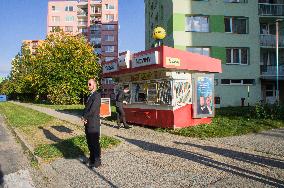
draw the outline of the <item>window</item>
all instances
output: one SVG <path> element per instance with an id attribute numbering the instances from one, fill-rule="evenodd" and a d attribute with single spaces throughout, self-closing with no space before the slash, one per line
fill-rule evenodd
<path id="1" fill-rule="evenodd" d="M 276 33 L 276 26 L 275 24 L 265 23 L 261 23 L 260 26 L 260 34 L 269 35 L 269 34 L 271 35 L 275 35 Z"/>
<path id="2" fill-rule="evenodd" d="M 66 16 L 65 19 L 66 22 L 73 22 L 74 20 L 74 16 Z"/>
<path id="3" fill-rule="evenodd" d="M 187 51 L 194 53 L 197 53 L 201 55 L 210 56 L 210 48 L 196 47 L 187 47 Z"/>
<path id="4" fill-rule="evenodd" d="M 60 27 L 58 26 L 54 26 L 52 27 L 51 28 L 51 32 L 56 32 L 60 31 Z"/>
<path id="5" fill-rule="evenodd" d="M 104 41 L 109 41 L 110 42 L 114 41 L 114 36 L 112 35 L 105 35 L 104 37 Z"/>
<path id="6" fill-rule="evenodd" d="M 65 26 L 65 32 L 73 32 L 73 27 L 71 26 Z"/>
<path id="7" fill-rule="evenodd" d="M 113 58 L 115 57 L 105 57 L 105 61 L 107 62 L 115 59 Z"/>
<path id="8" fill-rule="evenodd" d="M 235 64 L 248 65 L 248 48 L 227 48 L 226 51 L 226 63 L 229 64 Z"/>
<path id="9" fill-rule="evenodd" d="M 109 21 L 113 21 L 114 19 L 114 15 L 112 14 L 106 14 L 106 20 Z"/>
<path id="10" fill-rule="evenodd" d="M 187 16 L 186 19 L 186 31 L 193 32 L 209 32 L 209 21 L 207 16 Z"/>
<path id="11" fill-rule="evenodd" d="M 105 46 L 105 52 L 111 53 L 114 52 L 115 48 L 115 46 Z"/>
<path id="12" fill-rule="evenodd" d="M 254 85 L 255 83 L 255 79 L 221 79 L 221 84 L 224 85 Z"/>
<path id="13" fill-rule="evenodd" d="M 52 11 L 57 12 L 59 11 L 59 8 L 55 6 L 52 6 Z"/>
<path id="14" fill-rule="evenodd" d="M 73 11 L 73 6 L 66 6 L 65 9 L 65 11 Z"/>
<path id="15" fill-rule="evenodd" d="M 94 51 L 96 54 L 101 54 L 102 52 L 101 48 L 95 48 Z"/>
<path id="16" fill-rule="evenodd" d="M 108 10 L 114 10 L 115 9 L 114 5 L 110 4 L 105 4 L 105 8 Z"/>
<path id="17" fill-rule="evenodd" d="M 102 26 L 103 30 L 114 30 L 115 28 L 115 26 L 113 25 L 104 25 Z"/>
<path id="18" fill-rule="evenodd" d="M 224 0 L 225 3 L 247 3 L 247 0 Z"/>
<path id="19" fill-rule="evenodd" d="M 243 34 L 247 34 L 248 32 L 248 20 L 247 18 L 237 17 L 225 17 L 224 21 L 225 25 L 225 32 L 230 33 Z"/>
<path id="20" fill-rule="evenodd" d="M 60 17 L 58 16 L 52 16 L 52 21 L 53 23 L 57 23 L 60 22 Z"/>

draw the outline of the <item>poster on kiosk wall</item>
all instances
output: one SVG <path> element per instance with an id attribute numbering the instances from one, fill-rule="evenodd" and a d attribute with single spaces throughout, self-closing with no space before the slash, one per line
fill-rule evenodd
<path id="1" fill-rule="evenodd" d="M 194 112 L 193 117 L 195 118 L 214 117 L 215 112 L 214 105 L 214 75 L 212 74 L 195 74 L 193 75 L 194 91 Z"/>

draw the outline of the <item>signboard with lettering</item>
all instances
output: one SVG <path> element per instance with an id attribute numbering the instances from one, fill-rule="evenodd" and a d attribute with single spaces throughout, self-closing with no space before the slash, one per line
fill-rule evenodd
<path id="1" fill-rule="evenodd" d="M 129 68 L 131 56 L 130 51 L 125 51 L 127 52 L 123 52 L 119 54 L 118 60 L 118 64 L 120 68 Z"/>
<path id="2" fill-rule="evenodd" d="M 132 61 L 132 68 L 140 67 L 150 65 L 158 64 L 159 63 L 158 59 L 159 61 L 159 53 L 160 52 L 157 51 L 147 54 L 142 55 L 134 58 Z"/>
<path id="3" fill-rule="evenodd" d="M 180 59 L 178 58 L 166 57 L 166 65 L 176 66 L 180 66 Z"/>
<path id="4" fill-rule="evenodd" d="M 196 91 L 192 94 L 194 94 L 194 118 L 214 117 L 214 106 L 213 102 L 214 96 L 214 74 L 199 74 L 197 73 L 193 75 L 194 91 Z"/>
<path id="5" fill-rule="evenodd" d="M 107 73 L 114 72 L 118 70 L 118 67 L 116 62 L 110 62 L 112 63 L 103 64 L 103 73 Z"/>

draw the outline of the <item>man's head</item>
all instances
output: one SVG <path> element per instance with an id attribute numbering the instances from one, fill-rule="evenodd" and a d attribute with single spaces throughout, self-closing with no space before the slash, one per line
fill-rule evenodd
<path id="1" fill-rule="evenodd" d="M 204 106 L 205 102 L 204 96 L 200 96 L 200 106 Z"/>
<path id="2" fill-rule="evenodd" d="M 209 95 L 207 98 L 206 96 L 206 105 L 209 106 L 211 105 L 211 100 Z"/>
<path id="3" fill-rule="evenodd" d="M 123 87 L 124 94 L 125 93 L 129 92 L 129 85 L 128 87 L 127 85 Z"/>
<path id="4" fill-rule="evenodd" d="M 93 92 L 96 91 L 97 87 L 96 83 L 94 79 L 90 79 L 88 82 L 88 90 Z"/>

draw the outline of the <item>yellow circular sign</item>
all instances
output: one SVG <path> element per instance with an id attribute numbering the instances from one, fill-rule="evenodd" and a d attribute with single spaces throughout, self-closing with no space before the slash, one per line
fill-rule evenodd
<path id="1" fill-rule="evenodd" d="M 161 40 L 165 38 L 166 36 L 166 32 L 164 28 L 160 27 L 156 27 L 153 32 L 153 38 L 156 39 Z"/>

